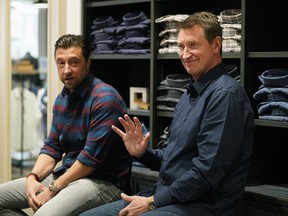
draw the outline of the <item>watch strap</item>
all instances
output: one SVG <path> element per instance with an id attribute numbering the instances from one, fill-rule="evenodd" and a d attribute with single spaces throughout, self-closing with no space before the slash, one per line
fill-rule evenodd
<path id="1" fill-rule="evenodd" d="M 153 210 L 157 208 L 156 207 L 154 200 L 154 196 L 152 195 L 153 196 L 149 197 L 148 202 L 149 210 Z"/>

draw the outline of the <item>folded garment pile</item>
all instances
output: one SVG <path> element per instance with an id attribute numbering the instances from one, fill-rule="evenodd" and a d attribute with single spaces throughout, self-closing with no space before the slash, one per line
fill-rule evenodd
<path id="1" fill-rule="evenodd" d="M 254 99 L 260 102 L 257 108 L 259 116 L 259 119 L 273 120 L 282 121 L 288 121 L 288 68 L 277 68 L 275 69 L 270 69 L 265 71 L 258 77 L 262 84 L 253 96 Z"/>
<path id="2" fill-rule="evenodd" d="M 150 53 L 150 19 L 141 11 L 134 11 L 125 14 L 122 18 L 122 22 L 116 20 L 111 16 L 104 16 L 95 18 L 91 27 L 92 32 L 90 34 L 94 39 L 92 43 L 92 49 L 94 54 L 118 54 L 116 53 L 125 54 L 146 54 Z"/>
<path id="3" fill-rule="evenodd" d="M 222 11 L 218 17 L 220 24 L 222 28 L 222 39 L 223 37 L 222 46 L 222 51 L 225 52 L 240 52 L 241 50 L 241 10 L 239 9 L 229 9 Z"/>
<path id="4" fill-rule="evenodd" d="M 165 28 L 159 33 L 159 37 L 161 38 L 160 44 L 161 48 L 157 51 L 161 54 L 174 53 L 178 53 L 178 47 L 177 43 L 178 31 L 177 27 L 178 23 L 185 20 L 188 16 L 189 15 L 183 14 L 178 14 L 174 15 L 167 15 L 160 17 L 155 20 L 155 23 L 162 25 Z"/>
<path id="5" fill-rule="evenodd" d="M 159 86 L 157 88 L 159 95 L 157 98 L 157 108 L 158 110 L 167 111 L 174 111 L 177 104 L 178 103 L 181 96 L 187 89 L 187 85 L 191 79 L 191 76 L 188 74 L 171 74 L 165 77 L 167 78 L 161 82 Z"/>
<path id="6" fill-rule="evenodd" d="M 188 73 L 186 74 L 174 73 L 176 74 L 170 74 L 166 76 L 164 80 L 161 81 L 159 86 L 157 88 L 158 93 L 158 97 L 156 98 L 157 102 L 157 109 L 161 111 L 169 111 L 173 112 L 183 93 L 187 92 L 187 86 L 192 78 Z M 225 69 L 227 74 L 232 77 L 239 82 L 240 82 L 240 73 L 236 65 L 230 64 L 225 64 Z"/>

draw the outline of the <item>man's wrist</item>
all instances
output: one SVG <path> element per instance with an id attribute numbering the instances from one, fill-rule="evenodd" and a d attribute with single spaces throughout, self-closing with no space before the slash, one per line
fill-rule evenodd
<path id="1" fill-rule="evenodd" d="M 60 190 L 57 186 L 56 182 L 54 181 L 50 181 L 52 182 L 49 182 L 48 186 L 50 191 L 56 192 L 56 193 L 60 191 Z"/>
<path id="2" fill-rule="evenodd" d="M 31 176 L 33 176 L 36 181 L 40 182 L 40 178 L 39 177 L 36 173 L 31 172 L 26 175 L 26 179 L 30 177 Z"/>
<path id="3" fill-rule="evenodd" d="M 148 200 L 148 206 L 149 210 L 153 210 L 157 208 L 156 207 L 154 200 L 154 196 L 153 195 L 149 197 Z"/>

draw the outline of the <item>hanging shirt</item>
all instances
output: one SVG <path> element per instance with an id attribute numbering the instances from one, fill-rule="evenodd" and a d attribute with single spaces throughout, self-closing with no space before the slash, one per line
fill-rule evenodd
<path id="1" fill-rule="evenodd" d="M 42 115 L 38 106 L 37 99 L 36 95 L 26 87 L 16 86 L 18 87 L 13 88 L 11 92 L 11 145 L 12 151 L 30 151 L 34 149 L 38 148 L 39 137 L 39 132 L 38 128 L 40 124 L 40 120 Z"/>

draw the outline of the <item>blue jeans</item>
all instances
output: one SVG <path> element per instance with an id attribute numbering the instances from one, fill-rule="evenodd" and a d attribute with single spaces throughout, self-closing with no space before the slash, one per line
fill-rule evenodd
<path id="1" fill-rule="evenodd" d="M 123 200 L 120 200 L 100 206 L 82 213 L 80 216 L 117 216 L 121 210 L 125 207 L 125 203 Z M 169 216 L 178 216 L 181 214 L 178 214 L 171 212 L 167 209 L 164 207 L 156 209 L 145 213 L 141 215 L 144 216 L 164 216 L 162 215 Z M 182 214 L 180 215 L 184 215 L 186 214 Z"/>

